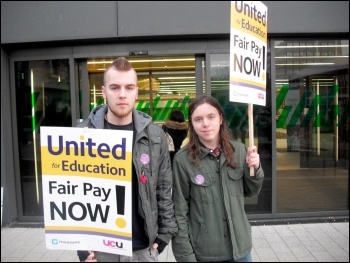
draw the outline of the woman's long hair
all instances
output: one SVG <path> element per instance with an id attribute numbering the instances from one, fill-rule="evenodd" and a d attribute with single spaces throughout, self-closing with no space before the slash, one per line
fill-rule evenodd
<path id="1" fill-rule="evenodd" d="M 206 103 L 212 106 L 217 109 L 219 114 L 222 118 L 222 125 L 220 125 L 219 138 L 221 145 L 222 150 L 225 155 L 227 160 L 225 164 L 231 167 L 235 168 L 234 158 L 233 157 L 235 150 L 233 146 L 231 145 L 230 140 L 232 139 L 231 134 L 229 130 L 225 121 L 225 114 L 218 101 L 214 97 L 203 95 L 198 97 L 192 101 L 189 107 L 188 115 L 189 127 L 189 132 L 190 136 L 189 137 L 188 150 L 189 158 L 190 162 L 194 164 L 197 167 L 201 167 L 199 158 L 201 146 L 199 138 L 194 129 L 192 121 L 192 115 L 196 108 L 200 105 Z"/>

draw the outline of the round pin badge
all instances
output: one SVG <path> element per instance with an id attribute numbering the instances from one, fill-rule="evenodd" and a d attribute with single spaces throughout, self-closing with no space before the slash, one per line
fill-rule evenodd
<path id="1" fill-rule="evenodd" d="M 149 155 L 145 154 L 142 154 L 140 158 L 141 163 L 146 164 L 148 164 L 150 160 L 150 159 Z"/>
<path id="2" fill-rule="evenodd" d="M 196 175 L 195 180 L 195 182 L 199 185 L 203 184 L 205 180 L 204 176 L 202 175 Z"/>

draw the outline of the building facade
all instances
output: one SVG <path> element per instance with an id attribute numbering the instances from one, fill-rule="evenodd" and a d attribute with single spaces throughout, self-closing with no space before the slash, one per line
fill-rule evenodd
<path id="1" fill-rule="evenodd" d="M 156 123 L 162 124 L 173 108 L 181 108 L 187 113 L 189 102 L 198 95 L 207 94 L 217 97 L 226 113 L 226 120 L 234 137 L 248 145 L 247 104 L 229 102 L 230 12 L 231 2 L 178 1 L 97 1 L 93 2 L 55 1 L 1 1 L 1 186 L 3 190 L 2 224 L 17 222 L 43 222 L 43 199 L 41 185 L 40 126 L 71 127 L 87 116 L 94 106 L 105 103 L 100 90 L 104 71 L 114 58 L 124 56 L 130 60 L 138 75 L 139 96 L 136 108 L 151 115 Z M 348 217 L 349 211 L 349 1 L 294 1 L 285 2 L 262 1 L 268 7 L 268 29 L 266 106 L 254 106 L 254 138 L 266 176 L 261 193 L 256 198 L 246 199 L 246 210 L 250 220 L 283 220 Z"/>

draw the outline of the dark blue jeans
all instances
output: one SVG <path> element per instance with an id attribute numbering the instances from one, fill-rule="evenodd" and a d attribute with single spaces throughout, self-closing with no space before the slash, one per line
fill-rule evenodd
<path id="1" fill-rule="evenodd" d="M 250 252 L 248 255 L 242 258 L 236 260 L 234 259 L 229 260 L 229 262 L 252 262 L 252 257 Z"/>

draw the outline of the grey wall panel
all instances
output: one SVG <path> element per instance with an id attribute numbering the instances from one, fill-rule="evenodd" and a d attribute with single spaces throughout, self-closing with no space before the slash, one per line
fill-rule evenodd
<path id="1" fill-rule="evenodd" d="M 18 205 L 15 184 L 16 179 L 15 174 L 13 146 L 13 132 L 11 122 L 11 115 L 15 114 L 14 107 L 11 103 L 10 84 L 9 78 L 10 78 L 9 58 L 5 51 L 1 47 L 1 139 L 1 187 L 4 187 L 2 221 L 4 226 L 18 218 L 17 209 Z"/>
<path id="2" fill-rule="evenodd" d="M 117 37 L 117 1 L 19 1 L 1 1 L 1 43 L 20 43 L 27 42 L 48 41 L 81 39 L 89 39 L 111 37 Z"/>
<path id="3" fill-rule="evenodd" d="M 118 1 L 118 36 L 139 36 L 180 35 L 215 34 L 229 34 L 230 26 L 230 1 L 189 1 L 185 2 L 169 1 L 160 2 L 154 1 L 134 2 Z M 344 1 L 262 1 L 268 7 L 268 33 L 325 33 L 349 32 L 349 2 Z"/>
<path id="4" fill-rule="evenodd" d="M 180 37 L 188 35 L 217 34 L 229 34 L 230 26 L 230 1 L 137 1 L 84 1 L 80 2 L 72 1 L 19 1 L 15 2 L 1 1 L 1 44 L 45 41 L 94 39 L 121 37 L 163 36 L 176 35 Z M 349 32 L 349 1 L 262 1 L 268 6 L 268 33 L 326 33 Z"/>
<path id="5" fill-rule="evenodd" d="M 125 56 L 129 56 L 129 51 L 148 51 L 148 55 L 178 54 L 182 54 L 183 55 L 185 51 L 187 54 L 204 53 L 208 47 L 207 42 L 199 40 L 192 40 L 188 41 L 184 40 L 164 40 L 166 41 L 149 42 L 143 41 L 141 45 L 137 42 L 132 42 L 113 44 L 99 45 L 97 49 L 95 45 L 78 46 L 73 48 L 73 54 L 75 58 L 107 57 Z"/>
<path id="6" fill-rule="evenodd" d="M 344 33 L 349 32 L 349 1 L 263 1 L 268 9 L 268 33 L 326 33 L 330 32 L 335 33 L 340 32 Z"/>
<path id="7" fill-rule="evenodd" d="M 225 34 L 229 33 L 230 27 L 230 1 L 185 1 L 181 2 L 177 1 L 146 1 L 142 2 L 138 1 L 133 2 L 123 1 L 118 1 L 118 34 L 120 37 L 127 36 L 147 36 L 152 35 L 156 36 L 163 35 L 186 35 L 209 34 Z"/>
<path id="8" fill-rule="evenodd" d="M 11 53 L 11 58 L 16 61 L 25 60 L 37 60 L 58 59 L 65 59 L 69 58 L 72 53 L 73 48 L 71 47 L 62 47 L 56 48 L 57 47 L 52 48 L 52 47 L 47 48 L 42 47 L 38 48 L 33 48 L 21 49 Z"/>

